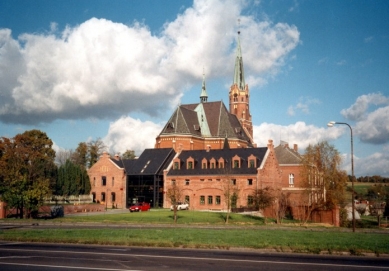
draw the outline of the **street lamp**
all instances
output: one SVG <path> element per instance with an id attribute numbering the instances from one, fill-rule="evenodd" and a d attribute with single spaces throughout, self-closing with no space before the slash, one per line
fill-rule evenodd
<path id="1" fill-rule="evenodd" d="M 328 127 L 332 127 L 336 124 L 346 125 L 350 128 L 351 138 L 351 162 L 352 180 L 352 218 L 353 232 L 355 232 L 355 210 L 354 191 L 354 171 L 353 152 L 353 134 L 351 126 L 348 123 L 331 121 L 327 124 Z"/>

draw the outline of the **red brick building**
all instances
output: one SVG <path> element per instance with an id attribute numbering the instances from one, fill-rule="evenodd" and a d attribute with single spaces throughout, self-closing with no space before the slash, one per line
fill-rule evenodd
<path id="1" fill-rule="evenodd" d="M 324 181 L 320 173 L 314 166 L 309 172 L 308 176 L 304 176 L 303 171 L 302 157 L 298 152 L 298 145 L 294 143 L 293 148 L 290 148 L 288 143 L 281 141 L 280 145 L 275 148 L 275 152 L 279 165 L 279 167 L 282 173 L 282 190 L 284 194 L 288 196 L 288 210 L 294 219 L 305 220 L 309 215 L 309 208 L 313 209 L 316 203 L 320 202 L 325 199 L 325 190 Z"/>
<path id="2" fill-rule="evenodd" d="M 164 179 L 164 192 L 168 191 L 173 185 L 177 185 L 182 192 L 182 197 L 180 200 L 188 202 L 191 209 L 198 210 L 227 210 L 233 207 L 240 207 L 252 205 L 253 201 L 252 195 L 255 190 L 267 187 L 271 187 L 275 189 L 281 189 L 281 174 L 275 154 L 273 144 L 270 139 L 267 147 L 257 148 L 240 148 L 231 149 L 227 148 L 215 150 L 184 150 L 178 153 L 169 167 L 165 170 Z M 234 194 L 235 201 L 232 206 L 228 206 L 228 195 Z M 165 196 L 164 207 L 170 207 L 170 200 Z"/>
<path id="3" fill-rule="evenodd" d="M 125 208 L 126 196 L 126 173 L 124 167 L 124 162 L 117 156 L 112 158 L 106 151 L 100 158 L 88 171 L 89 178 L 91 183 L 91 193 L 93 196 L 93 201 L 105 205 L 109 208 L 115 207 L 116 208 Z"/>

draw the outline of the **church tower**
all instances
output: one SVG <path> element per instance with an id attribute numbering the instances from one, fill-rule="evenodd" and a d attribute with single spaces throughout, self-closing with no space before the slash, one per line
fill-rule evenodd
<path id="1" fill-rule="evenodd" d="M 249 109 L 249 98 L 250 98 L 248 85 L 245 84 L 244 73 L 243 62 L 240 43 L 240 31 L 238 31 L 238 36 L 236 56 L 234 74 L 233 83 L 230 89 L 229 94 L 229 107 L 230 113 L 236 115 L 240 122 L 242 126 L 246 131 L 253 141 L 253 133 L 252 120 L 251 115 Z"/>

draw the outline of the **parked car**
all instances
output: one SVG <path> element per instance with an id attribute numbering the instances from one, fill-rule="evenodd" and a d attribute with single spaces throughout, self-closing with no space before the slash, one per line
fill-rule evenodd
<path id="1" fill-rule="evenodd" d="M 189 208 L 189 204 L 187 203 L 178 202 L 176 206 L 177 206 L 177 210 L 188 210 Z M 171 212 L 172 211 L 174 210 L 174 206 L 173 204 L 170 208 Z"/>
<path id="2" fill-rule="evenodd" d="M 146 211 L 150 210 L 150 204 L 145 202 L 138 202 L 140 203 L 136 203 L 131 206 L 130 205 L 129 211 L 132 212 L 139 212 Z"/>

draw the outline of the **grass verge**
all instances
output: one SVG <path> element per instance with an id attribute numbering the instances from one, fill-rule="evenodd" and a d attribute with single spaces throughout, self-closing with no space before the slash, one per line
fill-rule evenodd
<path id="1" fill-rule="evenodd" d="M 389 235 L 380 233 L 360 233 L 325 231 L 302 231 L 279 229 L 255 229 L 251 228 L 235 229 L 170 228 L 146 229 L 138 228 L 118 229 L 35 229 L 0 230 L 0 239 L 8 241 L 39 242 L 94 244 L 136 246 L 163 247 L 204 248 L 218 248 L 222 249 L 239 248 L 264 249 L 273 249 L 277 251 L 283 251 L 303 253 L 323 253 L 336 254 L 342 252 L 347 252 L 352 255 L 362 255 L 366 253 L 389 254 Z"/>

